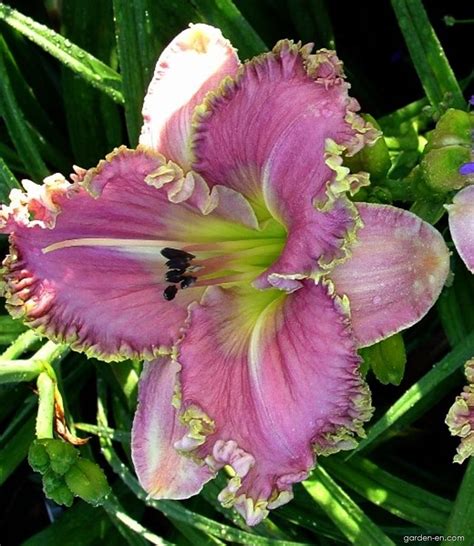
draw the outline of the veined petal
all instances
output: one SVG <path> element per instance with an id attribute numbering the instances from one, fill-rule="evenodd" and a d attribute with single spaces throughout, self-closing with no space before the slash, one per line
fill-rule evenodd
<path id="1" fill-rule="evenodd" d="M 349 296 L 352 326 L 359 346 L 368 346 L 412 325 L 423 317 L 436 301 L 443 287 L 449 272 L 449 252 L 441 235 L 436 229 L 412 213 L 391 206 L 359 203 L 357 207 L 364 225 L 359 231 L 351 250 L 351 256 L 347 261 L 337 266 L 330 274 L 338 294 Z"/>
<path id="2" fill-rule="evenodd" d="M 140 139 L 140 143 L 148 146 L 164 154 L 184 167 L 189 168 L 191 160 L 189 141 L 192 114 L 194 109 L 202 100 L 207 92 L 217 87 L 224 77 L 233 75 L 237 72 L 239 61 L 235 50 L 222 35 L 219 29 L 203 24 L 196 24 L 182 32 L 168 45 L 161 55 L 156 65 L 155 72 L 144 101 L 143 111 L 144 123 Z"/>
<path id="3" fill-rule="evenodd" d="M 449 225 L 451 234 L 457 250 L 470 272 L 474 272 L 474 186 L 469 186 L 457 193 L 453 199 L 453 204 L 446 206 L 449 214 Z"/>
<path id="4" fill-rule="evenodd" d="M 318 269 L 317 260 L 327 263 L 344 255 L 343 244 L 357 226 L 356 212 L 344 196 L 354 182 L 360 182 L 357 176 L 349 177 L 348 170 L 340 167 L 342 151 L 351 154 L 377 138 L 378 133 L 354 113 L 359 107 L 356 101 L 349 98 L 340 63 L 334 53 L 324 50 L 312 56 L 307 49 L 283 40 L 272 51 L 244 64 L 236 80 L 225 80 L 219 90 L 209 95 L 196 111 L 194 140 L 195 168 L 211 185 L 222 184 L 237 190 L 249 199 L 262 220 L 271 215 L 285 226 L 289 234 L 287 244 L 280 259 L 266 274 L 269 279 L 262 279 L 259 287 L 270 286 L 274 278 L 289 279 L 307 276 Z"/>
<path id="5" fill-rule="evenodd" d="M 80 170 L 73 185 L 59 175 L 48 179 L 43 187 L 26 182 L 26 195 L 17 190 L 12 193 L 13 201 L 9 207 L 3 207 L 0 217 L 0 231 L 10 232 L 11 251 L 4 264 L 5 295 L 10 312 L 49 337 L 71 343 L 73 348 L 107 360 L 116 360 L 133 357 L 149 359 L 170 351 L 186 318 L 188 303 L 200 298 L 203 288 L 193 287 L 178 291 L 173 301 L 165 301 L 164 292 L 168 285 L 166 259 L 161 250 L 195 241 L 207 241 L 227 233 L 247 236 L 256 222 L 251 208 L 242 196 L 226 188 L 208 188 L 200 176 L 190 173 L 185 177 L 180 169 L 159 154 L 140 149 L 134 151 L 121 148 L 112 153 L 98 167 L 87 172 Z"/>
<path id="6" fill-rule="evenodd" d="M 132 432 L 132 457 L 139 480 L 143 488 L 154 498 L 184 499 L 198 493 L 202 487 L 214 474 L 207 465 L 180 454 L 173 446 L 186 433 L 186 427 L 179 422 L 176 407 L 180 405 L 177 398 L 179 363 L 166 358 L 161 358 L 145 363 L 140 379 L 138 408 L 135 414 Z"/>
<path id="7" fill-rule="evenodd" d="M 474 360 L 472 359 L 465 364 L 465 372 L 468 382 L 462 393 L 456 398 L 455 402 L 450 409 L 446 418 L 446 422 L 452 435 L 460 436 L 461 440 L 460 444 L 457 449 L 457 453 L 454 458 L 454 462 L 461 463 L 468 457 L 474 456 Z"/>
<path id="8" fill-rule="evenodd" d="M 259 292 L 255 290 L 210 288 L 201 302 L 190 307 L 190 326 L 178 348 L 181 371 L 182 422 L 189 426 L 188 434 L 174 446 L 206 460 L 215 471 L 228 464 L 233 476 L 219 498 L 224 505 L 233 506 L 242 513 L 250 525 L 257 524 L 272 509 L 290 500 L 292 495 L 292 484 L 304 480 L 314 463 L 314 448 L 319 453 L 327 453 L 355 446 L 353 435 L 362 434 L 361 425 L 371 414 L 369 395 L 358 371 L 359 359 L 356 353 L 348 320 L 340 300 L 327 292 L 331 288 L 304 280 L 302 289 L 288 295 L 276 290 Z"/>

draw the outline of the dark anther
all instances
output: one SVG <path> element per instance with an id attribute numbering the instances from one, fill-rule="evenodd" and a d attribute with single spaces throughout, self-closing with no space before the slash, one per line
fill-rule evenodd
<path id="1" fill-rule="evenodd" d="M 178 249 L 170 248 L 166 247 L 161 250 L 161 254 L 166 258 L 171 259 L 169 260 L 176 259 L 180 259 L 185 261 L 189 261 L 196 257 L 195 256 L 182 250 Z"/>
<path id="2" fill-rule="evenodd" d="M 178 283 L 184 279 L 184 275 L 183 274 L 185 270 L 186 269 L 174 270 L 175 269 L 168 271 L 166 274 L 166 281 L 174 283 Z"/>
<path id="3" fill-rule="evenodd" d="M 196 277 L 190 276 L 185 276 L 181 282 L 180 285 L 181 288 L 184 289 L 190 286 L 196 282 Z"/>
<path id="4" fill-rule="evenodd" d="M 189 265 L 189 261 L 188 260 L 178 259 L 171 259 L 173 260 L 169 260 L 164 264 L 170 269 L 181 269 L 185 270 Z"/>
<path id="5" fill-rule="evenodd" d="M 165 300 L 170 301 L 174 299 L 178 290 L 178 288 L 174 285 L 170 285 L 163 291 L 163 295 L 165 299 Z"/>

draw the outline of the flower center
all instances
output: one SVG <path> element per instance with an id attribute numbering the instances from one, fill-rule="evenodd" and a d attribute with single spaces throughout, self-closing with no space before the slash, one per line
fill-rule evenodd
<path id="1" fill-rule="evenodd" d="M 252 237 L 234 240 L 191 242 L 165 240 L 86 237 L 58 241 L 42 249 L 44 254 L 74 247 L 107 248 L 121 253 L 139 261 L 156 276 L 157 283 L 163 286 L 163 298 L 168 301 L 173 300 L 179 291 L 193 286 L 200 287 L 215 285 L 230 285 L 250 283 L 264 271 L 280 254 L 285 242 L 285 237 L 273 229 L 269 231 L 263 229 Z"/>

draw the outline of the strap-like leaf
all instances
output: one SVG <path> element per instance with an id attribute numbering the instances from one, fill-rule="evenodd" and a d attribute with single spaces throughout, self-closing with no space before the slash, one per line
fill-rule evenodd
<path id="1" fill-rule="evenodd" d="M 45 26 L 24 15 L 8 6 L 0 3 L 0 20 L 4 21 L 57 59 L 91 84 L 110 96 L 114 101 L 120 103 L 124 103 L 121 87 L 121 77 L 117 72 L 87 52 L 72 43 L 67 39 Z"/>
<path id="2" fill-rule="evenodd" d="M 432 106 L 439 111 L 442 102 L 456 108 L 465 109 L 466 105 L 459 85 L 445 55 L 444 51 L 431 25 L 421 0 L 392 0 L 392 4 L 416 70 L 428 98 Z"/>
<path id="3" fill-rule="evenodd" d="M 324 510 L 327 514 L 336 524 L 340 530 L 352 544 L 358 544 L 366 546 L 395 546 L 392 541 L 373 521 L 369 519 L 356 503 L 347 495 L 343 489 L 336 484 L 325 470 L 319 464 L 313 472 L 311 479 L 303 483 L 304 487 L 312 497 Z"/>
<path id="4" fill-rule="evenodd" d="M 453 379 L 454 375 L 474 353 L 474 334 L 470 334 L 445 357 L 418 381 L 409 388 L 387 411 L 369 430 L 367 436 L 348 457 L 349 458 L 359 451 L 366 451 L 391 433 L 412 422 L 439 400 L 439 394 L 446 391 Z"/>

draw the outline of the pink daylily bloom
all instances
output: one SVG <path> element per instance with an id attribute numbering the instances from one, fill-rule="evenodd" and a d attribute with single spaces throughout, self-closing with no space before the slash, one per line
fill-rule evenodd
<path id="1" fill-rule="evenodd" d="M 342 154 L 351 155 L 377 139 L 378 133 L 356 113 L 359 104 L 349 97 L 341 64 L 333 52 L 323 50 L 311 55 L 309 47 L 282 41 L 272 50 L 240 66 L 235 51 L 217 29 L 197 24 L 176 37 L 159 61 L 145 101 L 141 145 L 135 150 L 117 149 L 92 170 L 77 169 L 71 184 L 58 174 L 39 186 L 25 182 L 26 193 L 12 191 L 12 203 L 3 209 L 1 231 L 10 233 L 11 252 L 5 263 L 5 292 L 10 313 L 52 338 L 71 343 L 73 348 L 107 360 L 141 358 L 147 361 L 140 382 L 139 402 L 132 431 L 132 457 L 141 484 L 152 497 L 182 499 L 197 493 L 224 466 L 232 476 L 218 498 L 226 506 L 234 506 L 251 526 L 258 523 L 268 512 L 292 498 L 292 485 L 306 478 L 318 455 L 352 448 L 371 412 L 369 390 L 359 374 L 358 347 L 369 345 L 417 322 L 437 299 L 448 273 L 448 252 L 440 233 L 411 213 L 386 205 L 353 204 L 346 195 L 368 181 L 365 173 L 351 173 L 342 164 Z"/>
<path id="2" fill-rule="evenodd" d="M 461 463 L 469 457 L 474 457 L 474 359 L 470 359 L 465 366 L 465 374 L 468 381 L 468 385 L 464 389 L 462 393 L 458 396 L 449 411 L 446 418 L 446 422 L 452 435 L 460 436 L 461 440 L 460 444 L 457 449 L 457 453 L 454 458 L 454 462 Z"/>
<path id="3" fill-rule="evenodd" d="M 474 186 L 470 185 L 458 192 L 453 199 L 453 204 L 446 206 L 449 217 L 449 225 L 452 238 L 458 252 L 468 269 L 474 273 Z"/>

